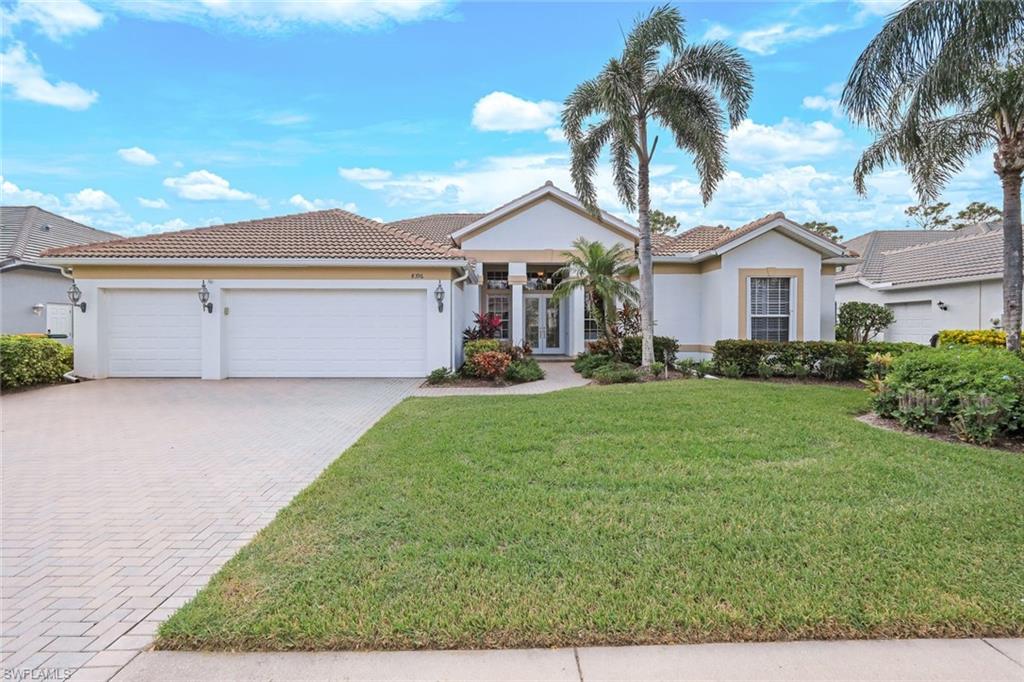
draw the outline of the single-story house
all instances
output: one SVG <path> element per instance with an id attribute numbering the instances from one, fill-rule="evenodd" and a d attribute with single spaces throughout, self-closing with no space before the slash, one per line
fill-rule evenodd
<path id="1" fill-rule="evenodd" d="M 999 324 L 1002 313 L 1003 245 L 1002 223 L 997 221 L 973 225 L 956 230 L 880 230 L 867 233 L 845 243 L 848 248 L 860 254 L 861 261 L 844 267 L 835 277 L 837 306 L 849 300 L 887 305 L 894 312 L 895 322 L 881 334 L 888 341 L 905 341 L 928 343 L 933 335 L 943 329 L 991 329 Z"/>
<path id="2" fill-rule="evenodd" d="M 572 355 L 598 334 L 582 290 L 560 304 L 551 299 L 557 272 L 577 237 L 635 247 L 639 238 L 636 227 L 606 212 L 592 214 L 573 196 L 548 183 L 488 213 L 438 214 L 383 224 L 337 208 L 49 251 L 46 261 L 71 269 L 88 309 L 75 311 L 76 373 L 86 377 L 184 376 L 217 379 L 232 377 L 423 376 L 435 368 L 462 364 L 462 332 L 478 311 L 494 312 L 503 319 L 502 336 L 513 343 L 528 342 L 538 354 Z M 735 230 L 708 226 L 657 239 L 654 264 L 656 333 L 677 337 L 683 352 L 707 354 L 716 340 L 725 338 L 832 339 L 834 320 L 833 277 L 836 266 L 854 261 L 845 249 L 774 213 Z"/>
<path id="3" fill-rule="evenodd" d="M 73 332 L 71 308 L 66 292 L 72 281 L 62 275 L 58 265 L 39 263 L 38 256 L 42 251 L 56 247 L 121 239 L 120 235 L 95 229 L 35 206 L 2 206 L 0 210 L 0 313 L 0 330 L 4 334 L 48 334 L 56 338 L 70 338 Z"/>

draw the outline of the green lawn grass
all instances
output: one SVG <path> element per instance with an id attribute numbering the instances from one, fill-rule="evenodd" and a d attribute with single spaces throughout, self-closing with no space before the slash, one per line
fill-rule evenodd
<path id="1" fill-rule="evenodd" d="M 848 388 L 693 380 L 629 386 L 589 387 L 539 396 L 428 398 L 404 401 L 332 465 L 160 629 L 159 648 L 242 649 L 363 649 L 508 647 L 810 638 L 1014 635 L 1024 634 L 1024 457 L 878 430 L 853 420 L 867 406 L 864 394 Z"/>

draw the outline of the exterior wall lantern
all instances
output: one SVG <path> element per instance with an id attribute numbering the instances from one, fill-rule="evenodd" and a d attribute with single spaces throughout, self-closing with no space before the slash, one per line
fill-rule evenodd
<path id="1" fill-rule="evenodd" d="M 443 312 L 444 305 L 445 292 L 440 280 L 434 292 L 434 296 L 437 302 L 438 312 Z"/>
<path id="2" fill-rule="evenodd" d="M 210 301 L 210 293 L 207 287 L 205 280 L 203 280 L 200 288 L 197 293 L 203 309 L 208 313 L 212 314 L 213 310 L 213 305 Z"/>
<path id="3" fill-rule="evenodd" d="M 85 302 L 81 302 L 82 292 L 74 281 L 71 286 L 67 291 L 67 295 L 72 304 L 80 309 L 82 313 L 86 313 L 87 306 Z"/>
<path id="4" fill-rule="evenodd" d="M 41 316 L 46 306 L 42 303 L 37 303 L 32 306 L 32 312 L 36 317 Z"/>

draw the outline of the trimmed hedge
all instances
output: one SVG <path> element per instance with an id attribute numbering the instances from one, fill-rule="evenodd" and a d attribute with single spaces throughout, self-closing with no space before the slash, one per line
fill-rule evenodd
<path id="1" fill-rule="evenodd" d="M 678 343 L 677 339 L 665 336 L 654 336 L 653 340 L 654 352 L 654 361 L 666 363 L 670 368 L 674 368 Z M 622 339 L 621 360 L 635 366 L 640 366 L 642 361 L 642 338 L 638 336 L 627 336 Z"/>
<path id="2" fill-rule="evenodd" d="M 879 415 L 895 418 L 908 427 L 920 430 L 930 430 L 941 424 L 948 424 L 962 440 L 984 444 L 990 442 L 997 436 L 1024 435 L 1024 361 L 1015 354 L 1002 349 L 979 346 L 952 346 L 947 348 L 925 349 L 896 358 L 886 376 L 882 389 L 874 398 L 874 408 Z"/>
<path id="3" fill-rule="evenodd" d="M 743 340 L 720 340 L 714 345 L 713 362 L 719 368 L 728 367 L 731 374 L 748 377 L 760 376 L 759 365 L 774 365 L 789 368 L 799 365 L 807 369 L 810 373 L 830 379 L 843 380 L 863 378 L 869 357 L 875 353 L 889 353 L 895 357 L 908 352 L 921 350 L 928 347 L 912 343 L 896 343 L 870 342 L 864 343 L 817 341 L 801 341 L 779 342 Z"/>
<path id="4" fill-rule="evenodd" d="M 11 389 L 41 384 L 60 383 L 63 374 L 73 370 L 73 351 L 72 347 L 47 338 L 18 335 L 0 335 L 0 386 L 5 389 Z"/>
<path id="5" fill-rule="evenodd" d="M 1002 330 L 992 329 L 966 330 L 960 329 L 940 330 L 938 337 L 938 345 L 975 345 L 998 348 L 1005 348 L 1006 342 L 1006 332 Z"/>

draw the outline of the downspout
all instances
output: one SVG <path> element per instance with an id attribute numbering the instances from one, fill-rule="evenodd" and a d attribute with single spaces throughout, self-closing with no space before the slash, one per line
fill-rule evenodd
<path id="1" fill-rule="evenodd" d="M 62 378 L 69 383 L 77 383 L 81 381 L 81 379 L 73 374 L 73 370 L 62 375 Z M 59 270 L 61 275 L 74 281 L 74 277 L 65 266 L 60 266 Z M 71 322 L 72 320 L 72 346 L 74 343 L 75 336 L 74 319 L 74 315 L 72 311 Z"/>
<path id="2" fill-rule="evenodd" d="M 451 281 L 451 300 L 449 306 L 449 327 L 452 337 L 450 351 L 450 369 L 455 372 L 455 355 L 456 331 L 451 326 L 453 322 L 453 313 L 454 291 L 456 286 L 468 280 L 471 275 L 471 271 L 468 266 L 462 269 L 463 275 Z"/>

